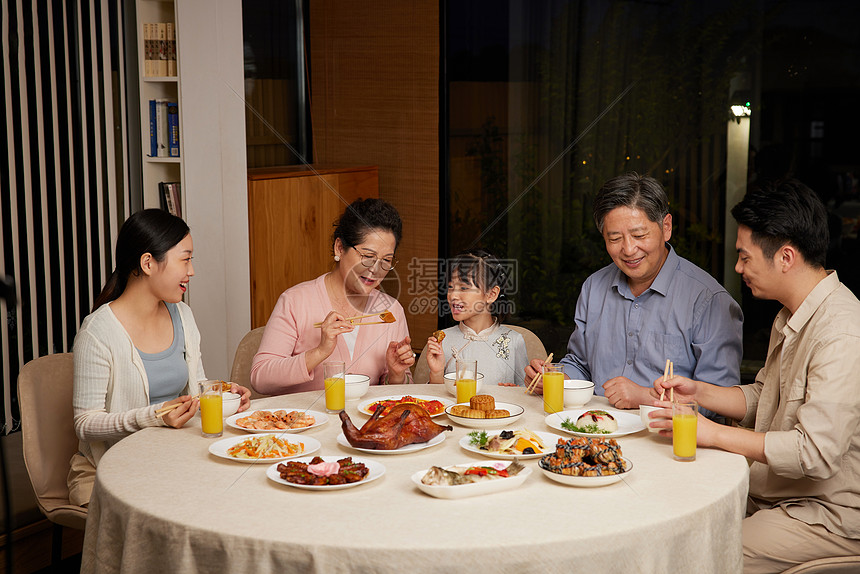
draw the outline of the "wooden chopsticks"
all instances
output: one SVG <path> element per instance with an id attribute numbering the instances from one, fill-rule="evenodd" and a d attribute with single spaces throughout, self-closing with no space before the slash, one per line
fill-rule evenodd
<path id="1" fill-rule="evenodd" d="M 362 315 L 346 318 L 343 320 L 351 322 L 355 320 L 361 319 L 369 317 L 380 317 L 384 314 L 389 313 L 387 310 L 379 313 L 374 313 Z M 360 323 L 354 323 L 354 325 L 360 325 L 379 324 L 386 323 L 386 321 L 378 321 L 380 322 Z M 314 328 L 318 328 L 322 326 L 323 322 L 318 322 L 313 325 Z"/>
<path id="2" fill-rule="evenodd" d="M 538 380 L 542 374 L 541 372 L 537 372 L 531 382 L 527 387 L 526 392 L 528 394 L 533 394 Z M 544 363 L 550 363 L 553 357 L 553 353 L 550 353 L 545 360 Z"/>
<path id="3" fill-rule="evenodd" d="M 177 408 L 184 403 L 180 402 L 181 403 L 175 403 L 159 409 L 155 411 L 156 418 L 160 418 Z M 198 398 L 198 396 L 196 395 L 191 398 Z"/>
<path id="4" fill-rule="evenodd" d="M 667 379 L 668 378 L 674 378 L 673 363 L 670 359 L 666 359 L 666 365 L 664 369 L 663 380 L 664 385 Z M 674 402 L 674 388 L 670 388 L 670 402 Z M 661 391 L 660 400 L 664 402 L 665 396 L 665 386 Z"/>

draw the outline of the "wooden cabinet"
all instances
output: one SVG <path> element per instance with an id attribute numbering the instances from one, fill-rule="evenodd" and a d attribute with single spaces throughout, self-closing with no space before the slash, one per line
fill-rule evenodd
<path id="1" fill-rule="evenodd" d="M 319 166 L 256 168 L 248 171 L 248 198 L 252 328 L 265 325 L 280 294 L 289 287 L 314 278 L 332 269 L 333 262 L 332 245 L 333 224 L 348 205 L 357 198 L 378 197 L 378 168 L 374 166 L 363 167 Z"/>

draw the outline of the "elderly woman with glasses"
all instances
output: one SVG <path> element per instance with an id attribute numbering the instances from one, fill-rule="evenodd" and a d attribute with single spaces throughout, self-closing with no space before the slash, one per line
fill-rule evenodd
<path id="1" fill-rule="evenodd" d="M 347 372 L 368 375 L 372 381 L 381 384 L 398 384 L 412 382 L 409 368 L 415 361 L 404 312 L 398 301 L 377 289 L 379 284 L 396 264 L 395 253 L 402 234 L 402 223 L 398 212 L 391 204 L 379 199 L 359 199 L 348 206 L 336 224 L 332 240 L 334 269 L 316 279 L 299 284 L 285 291 L 280 297 L 269 319 L 251 369 L 251 383 L 259 393 L 280 394 L 324 389 L 323 362 L 344 361 Z"/>

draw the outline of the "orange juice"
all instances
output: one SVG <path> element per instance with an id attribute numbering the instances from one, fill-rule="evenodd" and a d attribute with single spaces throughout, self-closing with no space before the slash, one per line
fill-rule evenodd
<path id="1" fill-rule="evenodd" d="M 332 377 L 324 379 L 326 409 L 331 412 L 344 410 L 345 406 L 345 378 L 341 377 Z"/>
<path id="2" fill-rule="evenodd" d="M 697 416 L 694 414 L 675 414 L 673 417 L 673 453 L 676 459 L 687 460 L 695 460 L 696 452 L 696 444 Z"/>
<path id="3" fill-rule="evenodd" d="M 201 415 L 202 429 L 203 434 L 207 436 L 220 436 L 223 432 L 222 403 L 222 396 L 220 392 L 210 394 L 204 394 L 199 397 Z"/>
<path id="4" fill-rule="evenodd" d="M 457 403 L 469 403 L 471 398 L 476 395 L 477 389 L 477 383 L 476 379 L 461 379 L 456 381 L 457 399 Z"/>
<path id="5" fill-rule="evenodd" d="M 559 412 L 564 410 L 564 374 L 561 372 L 545 372 L 543 375 L 543 388 L 544 406 L 545 412 L 550 413 Z"/>

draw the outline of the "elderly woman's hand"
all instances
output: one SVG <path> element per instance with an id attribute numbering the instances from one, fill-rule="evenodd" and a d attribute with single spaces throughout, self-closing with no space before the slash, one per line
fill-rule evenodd
<path id="1" fill-rule="evenodd" d="M 405 382 L 405 373 L 407 369 L 415 363 L 415 355 L 411 347 L 411 340 L 408 335 L 405 339 L 399 342 L 390 342 L 386 354 L 386 360 L 389 376 L 389 382 L 392 384 L 401 384 Z"/>
<path id="2" fill-rule="evenodd" d="M 335 311 L 331 311 L 326 317 L 322 323 L 321 328 L 321 338 L 319 346 L 317 348 L 324 359 L 331 355 L 336 348 L 337 338 L 339 335 L 353 331 L 354 326 L 341 315 Z"/>

